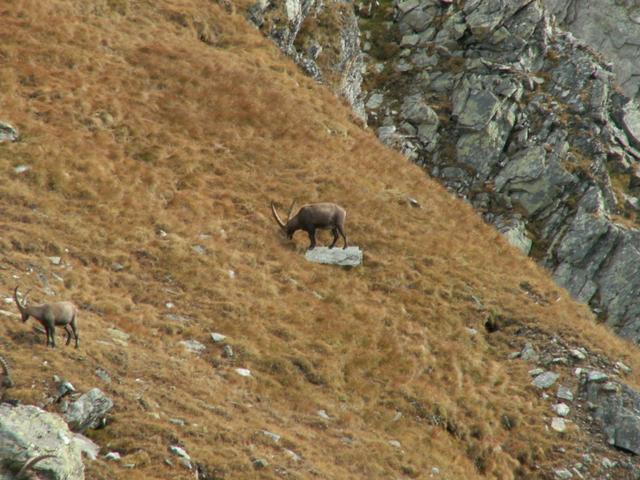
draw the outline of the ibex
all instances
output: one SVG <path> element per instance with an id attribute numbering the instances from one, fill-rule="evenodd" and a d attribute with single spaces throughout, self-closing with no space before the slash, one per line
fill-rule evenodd
<path id="1" fill-rule="evenodd" d="M 34 468 L 36 464 L 41 461 L 50 458 L 56 458 L 56 455 L 47 454 L 36 456 L 30 459 L 24 464 L 16 475 L 16 480 L 24 480 L 30 478 L 34 477 L 28 477 L 29 470 Z"/>
<path id="2" fill-rule="evenodd" d="M 14 383 L 11 377 L 10 370 L 8 364 L 4 358 L 0 355 L 0 365 L 3 371 L 4 377 L 1 383 L 0 382 L 0 386 L 6 388 L 10 388 L 14 386 Z"/>
<path id="3" fill-rule="evenodd" d="M 14 300 L 21 314 L 22 321 L 26 322 L 30 316 L 34 317 L 44 328 L 47 336 L 47 346 L 50 345 L 55 348 L 55 326 L 63 326 L 67 334 L 66 345 L 70 343 L 72 333 L 75 339 L 75 347 L 78 348 L 79 344 L 79 337 L 77 331 L 77 308 L 73 303 L 64 301 L 39 305 L 23 305 L 18 298 L 18 286 L 15 287 L 14 294 Z M 25 304 L 26 298 L 29 292 L 25 296 Z"/>
<path id="4" fill-rule="evenodd" d="M 271 209 L 275 219 L 278 224 L 283 230 L 290 240 L 297 230 L 303 230 L 308 233 L 310 241 L 309 249 L 313 249 L 316 245 L 315 233 L 317 229 L 330 229 L 334 237 L 332 242 L 329 248 L 333 248 L 337 241 L 340 233 L 344 241 L 344 250 L 348 247 L 347 237 L 344 231 L 344 225 L 346 214 L 346 210 L 334 203 L 316 203 L 303 205 L 292 218 L 291 215 L 296 200 L 293 201 L 289 210 L 286 225 L 280 218 L 272 201 L 271 204 Z"/>

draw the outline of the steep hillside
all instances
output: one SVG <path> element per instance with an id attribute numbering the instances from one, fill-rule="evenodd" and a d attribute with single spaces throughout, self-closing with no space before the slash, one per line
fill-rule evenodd
<path id="1" fill-rule="evenodd" d="M 105 427 L 88 434 L 103 450 L 122 454 L 120 463 L 102 459 L 87 463 L 87 479 L 258 478 L 504 478 L 551 477 L 553 469 L 579 461 L 588 449 L 599 448 L 622 466 L 626 455 L 594 444 L 576 418 L 562 434 L 549 428 L 553 400 L 531 385 L 530 364 L 511 355 L 530 341 L 539 350 L 552 344 L 582 347 L 605 364 L 621 360 L 632 368 L 625 382 L 637 385 L 640 360 L 635 349 L 596 324 L 585 306 L 580 306 L 471 210 L 355 123 L 349 108 L 305 75 L 229 5 L 204 0 L 130 1 L 21 0 L 0 6 L 0 117 L 21 130 L 19 142 L 0 144 L 1 185 L 0 293 L 8 298 L 17 283 L 36 300 L 71 299 L 80 306 L 81 347 L 44 348 L 44 336 L 5 312 L 0 327 L 0 351 L 12 365 L 17 386 L 5 394 L 26 403 L 40 404 L 54 390 L 53 375 L 63 376 L 82 392 L 99 385 L 116 403 Z M 346 269 L 307 263 L 302 254 L 308 239 L 299 233 L 293 243 L 282 238 L 267 208 L 271 199 L 285 206 L 294 198 L 301 202 L 333 200 L 347 208 L 347 233 L 365 252 L 364 266 Z M 166 449 L 179 444 L 191 455 L 197 473 L 187 471 Z M 572 360 L 548 365 L 575 388 Z M 211 331 L 225 334 L 234 354 L 229 359 L 210 338 Z M 198 355 L 183 348 L 182 340 L 200 340 L 207 349 Z M 234 368 L 250 369 L 252 378 L 241 377 Z M 104 369 L 113 381 L 106 383 L 95 370 Z M 423 208 L 412 208 L 406 197 L 415 197 Z M 48 257 L 62 257 L 58 266 Z"/>

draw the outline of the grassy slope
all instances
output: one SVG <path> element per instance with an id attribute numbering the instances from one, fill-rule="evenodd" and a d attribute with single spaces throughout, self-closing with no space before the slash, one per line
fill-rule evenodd
<path id="1" fill-rule="evenodd" d="M 20 0 L 0 6 L 0 116 L 21 127 L 23 141 L 0 147 L 0 227 L 0 292 L 7 297 L 16 282 L 34 289 L 33 300 L 45 300 L 37 273 L 44 273 L 59 296 L 81 304 L 81 349 L 43 347 L 43 337 L 9 316 L 0 323 L 0 350 L 8 355 L 19 384 L 11 396 L 39 403 L 58 373 L 82 390 L 99 385 L 117 402 L 110 425 L 90 435 L 107 450 L 119 450 L 134 470 L 100 460 L 89 465 L 88 478 L 190 478 L 184 469 L 164 465 L 168 444 L 180 443 L 215 478 L 281 478 L 285 469 L 289 478 L 427 478 L 435 465 L 449 478 L 534 476 L 534 465 L 553 465 L 560 444 L 571 454 L 584 439 L 575 428 L 561 438 L 546 431 L 543 415 L 548 408 L 530 387 L 526 364 L 505 358 L 523 343 L 514 334 L 523 324 L 553 333 L 626 362 L 640 372 L 640 363 L 627 346 L 593 323 L 586 309 L 571 302 L 538 267 L 512 249 L 466 205 L 454 199 L 403 158 L 379 145 L 372 134 L 354 125 L 347 109 L 328 91 L 310 81 L 242 19 L 205 0 L 142 1 Z M 347 230 L 352 242 L 365 248 L 365 266 L 349 270 L 309 264 L 301 256 L 308 239 L 300 233 L 294 245 L 280 237 L 267 208 L 270 199 L 286 204 L 294 197 L 302 201 L 333 200 L 348 208 Z M 212 330 L 227 334 L 237 356 L 231 361 L 207 337 Z M 209 347 L 200 357 L 185 352 L 178 341 L 196 338 Z M 128 348 L 115 343 L 107 330 L 113 327 L 131 334 Z M 109 371 L 115 382 L 105 385 L 94 373 L 99 366 Z M 419 199 L 424 208 L 414 210 L 401 201 L 407 194 Z M 255 456 L 268 459 L 270 466 L 257 472 L 250 462 Z M 170 311 L 192 319 L 184 326 L 163 316 Z M 245 380 L 234 373 L 233 367 L 251 368 L 254 378 Z M 263 429 L 283 435 L 277 444 L 259 432 Z M 488 318 L 501 328 L 491 335 L 483 327 Z M 62 255 L 64 266 L 51 266 L 49 255 Z M 33 167 L 19 176 L 12 169 L 22 163 Z M 538 295 L 527 295 L 520 283 L 528 282 Z M 183 428 L 168 422 L 169 417 L 185 419 Z M 127 266 L 122 272 L 111 271 L 113 261 Z M 327 422 L 316 414 L 322 408 L 333 418 Z M 196 244 L 206 247 L 206 256 L 193 253 Z M 295 451 L 303 460 L 295 462 L 284 449 Z M 401 450 L 387 443 L 400 440 Z M 480 331 L 472 337 L 466 327 Z"/>

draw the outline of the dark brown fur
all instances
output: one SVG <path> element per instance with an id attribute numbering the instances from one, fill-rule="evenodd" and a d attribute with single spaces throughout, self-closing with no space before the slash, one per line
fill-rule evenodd
<path id="1" fill-rule="evenodd" d="M 344 241 L 344 248 L 348 248 L 348 241 L 344 229 L 344 224 L 346 216 L 346 210 L 334 203 L 315 203 L 302 206 L 292 218 L 291 215 L 294 203 L 292 203 L 286 223 L 282 222 L 272 201 L 271 206 L 272 212 L 276 221 L 286 234 L 290 240 L 296 231 L 301 230 L 305 231 L 309 235 L 310 243 L 309 249 L 313 249 L 316 245 L 316 241 L 315 234 L 317 229 L 324 229 L 331 230 L 334 237 L 332 242 L 329 248 L 334 248 L 340 234 Z"/>

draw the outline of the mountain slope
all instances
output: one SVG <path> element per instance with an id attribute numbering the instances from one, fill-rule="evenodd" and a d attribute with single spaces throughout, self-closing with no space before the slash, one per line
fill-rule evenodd
<path id="1" fill-rule="evenodd" d="M 107 426 L 90 434 L 106 451 L 117 450 L 125 457 L 120 464 L 100 460 L 88 464 L 88 478 L 193 478 L 183 467 L 166 465 L 169 445 L 182 444 L 199 466 L 200 478 L 428 478 L 435 466 L 445 478 L 545 476 L 554 465 L 579 455 L 586 433 L 574 427 L 562 436 L 548 429 L 548 403 L 531 387 L 527 364 L 507 357 L 525 343 L 520 332 L 534 330 L 640 368 L 629 346 L 595 323 L 585 307 L 575 304 L 535 264 L 514 250 L 470 209 L 355 124 L 348 108 L 304 75 L 241 17 L 207 0 L 135 2 L 112 0 L 91 4 L 69 0 L 42 2 L 23 0 L 0 8 L 0 115 L 21 129 L 21 142 L 0 145 L 2 231 L 0 289 L 8 297 L 17 282 L 36 300 L 73 299 L 80 307 L 81 348 L 45 349 L 42 336 L 8 315 L 0 326 L 0 348 L 12 365 L 17 386 L 10 395 L 26 402 L 40 403 L 57 373 L 84 391 L 98 384 L 117 404 Z M 346 232 L 365 252 L 364 266 L 349 270 L 306 263 L 302 255 L 308 239 L 299 233 L 294 244 L 282 239 L 268 209 L 270 199 L 287 206 L 294 197 L 301 202 L 336 201 L 348 209 Z M 213 330 L 227 335 L 235 356 L 228 360 L 208 336 Z M 187 352 L 179 342 L 195 338 L 208 347 L 200 356 Z M 97 367 L 108 371 L 114 381 L 106 385 L 95 374 Z M 236 367 L 250 368 L 253 378 L 237 376 Z M 416 197 L 424 208 L 410 208 L 406 196 Z M 255 458 L 268 459 L 268 467 L 255 469 Z M 45 295 L 43 277 L 57 295 Z M 61 256 L 61 266 L 52 265 L 48 256 Z M 262 429 L 283 436 L 276 443 Z M 28 172 L 14 173 L 18 165 L 29 165 Z"/>

